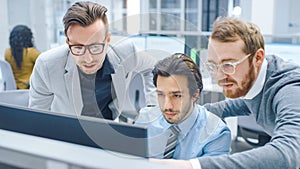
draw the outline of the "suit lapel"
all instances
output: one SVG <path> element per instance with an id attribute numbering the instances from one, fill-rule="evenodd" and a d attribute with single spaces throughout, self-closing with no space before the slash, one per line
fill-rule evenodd
<path id="1" fill-rule="evenodd" d="M 123 66 L 122 65 L 118 65 L 115 70 L 115 74 L 112 74 L 112 81 L 113 87 L 115 91 L 115 94 L 117 99 L 114 99 L 115 106 L 118 112 L 121 112 L 123 109 L 123 105 L 125 98 L 126 83 L 125 80 L 125 70 Z"/>
<path id="2" fill-rule="evenodd" d="M 68 92 L 68 97 L 70 101 L 71 104 L 73 104 L 74 110 L 77 115 L 81 115 L 81 113 L 83 106 L 81 91 L 80 84 L 79 76 L 78 72 L 77 67 L 73 59 L 71 54 L 69 52 L 68 56 L 67 61 L 65 68 L 65 75 L 64 73 L 65 82 L 66 86 L 65 86 Z"/>
<path id="3" fill-rule="evenodd" d="M 112 83 L 114 91 L 112 92 L 114 93 L 116 97 L 113 100 L 113 104 L 109 106 L 113 113 L 113 118 L 115 118 L 119 116 L 124 108 L 125 105 L 124 104 L 126 90 L 126 78 L 126 68 L 121 64 L 123 61 L 121 57 L 117 54 L 113 47 L 109 46 L 107 54 L 107 56 L 112 65 L 114 69 L 115 73 L 111 75 L 112 79 Z"/>

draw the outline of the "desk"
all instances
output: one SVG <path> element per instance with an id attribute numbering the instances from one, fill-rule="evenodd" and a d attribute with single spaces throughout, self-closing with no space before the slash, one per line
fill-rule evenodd
<path id="1" fill-rule="evenodd" d="M 130 155 L 89 147 L 76 144 L 29 135 L 0 129 L 0 163 L 7 164 L 23 168 L 35 168 L 42 169 L 40 168 L 53 169 L 91 168 L 112 169 L 141 169 L 139 168 L 148 169 L 162 169 L 160 168 L 168 169 L 175 168 L 150 162 L 146 159 Z"/>

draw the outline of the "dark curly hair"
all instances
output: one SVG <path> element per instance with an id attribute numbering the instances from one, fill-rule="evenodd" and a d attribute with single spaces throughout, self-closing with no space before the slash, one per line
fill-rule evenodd
<path id="1" fill-rule="evenodd" d="M 26 48 L 33 47 L 33 35 L 31 31 L 31 29 L 24 25 L 18 25 L 14 27 L 10 34 L 9 40 L 11 51 L 17 66 L 18 67 L 20 68 L 23 60 L 23 49 Z"/>

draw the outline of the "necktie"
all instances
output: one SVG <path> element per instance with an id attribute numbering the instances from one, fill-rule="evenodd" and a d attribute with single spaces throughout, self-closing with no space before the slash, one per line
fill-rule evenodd
<path id="1" fill-rule="evenodd" d="M 171 133 L 168 139 L 164 153 L 164 159 L 168 159 L 172 158 L 175 150 L 176 143 L 180 130 L 178 126 L 175 125 L 170 127 Z"/>

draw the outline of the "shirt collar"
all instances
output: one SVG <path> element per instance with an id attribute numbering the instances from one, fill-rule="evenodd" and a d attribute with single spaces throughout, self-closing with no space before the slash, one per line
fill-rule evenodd
<path id="1" fill-rule="evenodd" d="M 183 121 L 183 122 L 178 125 L 181 131 L 180 133 L 180 137 L 184 138 L 190 130 L 194 124 L 197 118 L 198 106 L 197 107 L 194 103 L 194 107 L 193 111 L 188 118 Z"/>
<path id="2" fill-rule="evenodd" d="M 265 81 L 267 70 L 268 61 L 264 58 L 261 69 L 257 78 L 254 84 L 248 92 L 245 97 L 242 98 L 246 99 L 252 99 L 260 93 L 263 88 Z"/>
<path id="3" fill-rule="evenodd" d="M 97 71 L 97 77 L 103 77 L 105 75 L 109 75 L 114 73 L 114 69 L 109 60 L 108 57 L 106 57 L 103 63 L 103 64 L 102 68 Z"/>
<path id="4" fill-rule="evenodd" d="M 78 65 L 77 67 L 79 74 L 80 78 L 85 78 L 89 80 L 91 80 L 95 79 L 96 75 L 96 73 L 92 74 L 87 74 L 80 69 Z"/>
<path id="5" fill-rule="evenodd" d="M 190 115 L 189 117 L 179 124 L 178 123 L 179 130 L 180 128 L 180 132 L 179 136 L 183 138 L 184 138 L 190 130 L 194 124 L 197 118 L 198 107 L 194 102 L 194 107 L 193 111 Z M 166 129 L 167 129 L 173 125 L 173 124 L 168 123 L 164 118 L 162 119 L 164 119 L 162 123 L 162 126 Z"/>

